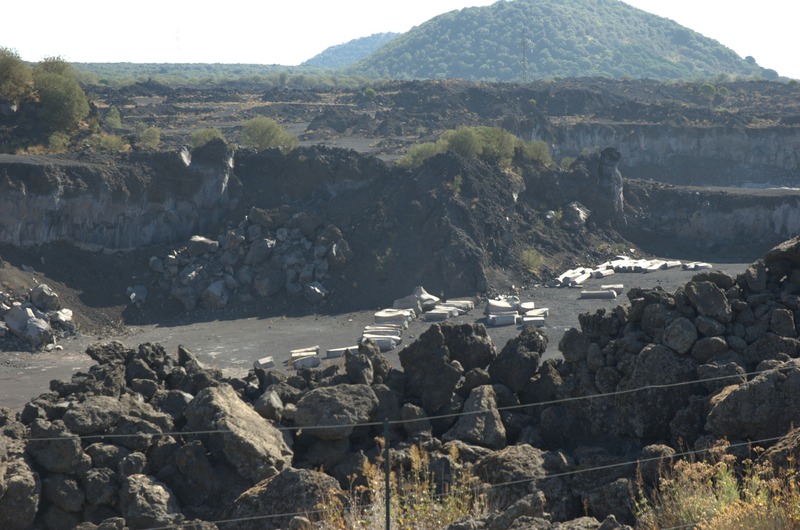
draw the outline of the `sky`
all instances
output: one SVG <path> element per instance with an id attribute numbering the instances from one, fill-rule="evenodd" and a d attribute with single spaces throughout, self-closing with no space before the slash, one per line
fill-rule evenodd
<path id="1" fill-rule="evenodd" d="M 333 45 L 381 32 L 404 32 L 439 14 L 467 7 L 491 5 L 495 0 L 233 0 L 210 6 L 184 0 L 138 0 L 134 2 L 110 2 L 106 0 L 39 0 L 34 4 L 38 17 L 18 17 L 16 22 L 1 24 L 0 46 L 16 50 L 25 61 L 38 61 L 44 57 L 59 56 L 72 62 L 223 63 L 240 63 L 297 65 Z M 753 56 L 761 67 L 775 69 L 780 75 L 800 79 L 800 62 L 795 51 L 800 49 L 800 2 L 792 0 L 625 0 L 629 5 L 673 20 L 729 47 L 742 57 Z"/>

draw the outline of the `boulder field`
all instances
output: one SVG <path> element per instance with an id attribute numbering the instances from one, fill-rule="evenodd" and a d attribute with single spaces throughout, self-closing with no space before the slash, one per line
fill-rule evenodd
<path id="1" fill-rule="evenodd" d="M 558 345 L 564 359 L 540 361 L 549 339 L 540 330 L 528 328 L 502 346 L 493 344 L 480 324 L 435 324 L 399 353 L 400 366 L 392 366 L 370 341 L 345 355 L 342 365 L 318 370 L 252 370 L 242 378 L 226 378 L 217 370 L 203 368 L 187 346 L 171 353 L 149 342 L 132 349 L 119 342 L 97 343 L 86 350 L 96 364 L 70 381 L 52 381 L 50 391 L 29 402 L 20 413 L 0 410 L 0 527 L 20 529 L 271 528 L 300 528 L 321 502 L 365 480 L 364 464 L 381 462 L 381 443 L 387 432 L 391 468 L 398 473 L 408 468 L 418 447 L 430 455 L 429 469 L 443 484 L 468 468 L 488 493 L 489 513 L 452 523 L 448 528 L 621 528 L 632 524 L 637 469 L 646 485 L 657 481 L 657 466 L 685 455 L 699 455 L 724 438 L 735 456 L 744 458 L 749 447 L 764 447 L 776 463 L 796 457 L 800 368 L 797 323 L 800 307 L 800 237 L 776 246 L 736 278 L 717 271 L 702 271 L 674 292 L 635 288 L 627 291 L 628 303 L 607 311 L 579 315 L 580 327 L 568 331 Z"/>

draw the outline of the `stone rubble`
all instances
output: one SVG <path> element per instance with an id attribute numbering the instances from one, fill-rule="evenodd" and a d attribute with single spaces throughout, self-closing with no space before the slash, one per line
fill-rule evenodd
<path id="1" fill-rule="evenodd" d="M 224 309 L 233 298 L 245 304 L 259 298 L 269 298 L 283 292 L 294 297 L 301 297 L 311 304 L 320 304 L 330 293 L 323 283 L 329 278 L 332 271 L 347 264 L 354 257 L 349 244 L 338 227 L 323 222 L 304 212 L 295 213 L 287 206 L 268 210 L 253 207 L 245 218 L 239 224 L 224 231 L 216 240 L 198 235 L 193 236 L 185 246 L 176 249 L 165 256 L 152 256 L 149 262 L 150 269 L 160 275 L 158 282 L 160 288 L 181 302 L 187 311 L 199 307 L 212 310 Z"/>
<path id="2" fill-rule="evenodd" d="M 25 297 L 15 297 L 0 289 L 0 339 L 14 337 L 23 344 L 26 349 L 60 349 L 56 340 L 78 333 L 73 318 L 73 314 L 70 309 L 62 308 L 58 295 L 46 284 L 38 284 L 35 288 L 31 289 Z"/>

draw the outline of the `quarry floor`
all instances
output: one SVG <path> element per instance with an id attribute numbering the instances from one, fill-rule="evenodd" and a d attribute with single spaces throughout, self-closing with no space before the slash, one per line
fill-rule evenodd
<path id="1" fill-rule="evenodd" d="M 183 345 L 193 351 L 206 366 L 219 368 L 228 376 L 242 376 L 252 367 L 255 360 L 272 355 L 277 368 L 285 369 L 290 350 L 319 345 L 321 353 L 330 348 L 355 345 L 365 325 L 373 323 L 373 310 L 336 315 L 313 315 L 300 317 L 234 318 L 197 322 L 177 321 L 135 326 L 99 333 L 78 335 L 58 342 L 62 349 L 42 352 L 18 351 L 0 351 L 0 406 L 20 410 L 31 399 L 48 390 L 50 380 L 68 380 L 74 372 L 87 370 L 94 362 L 84 353 L 87 346 L 95 342 L 117 340 L 132 348 L 146 342 L 159 343 L 171 354 L 176 355 L 178 346 Z M 539 286 L 519 292 L 522 301 L 534 301 L 537 307 L 547 307 L 550 311 L 543 330 L 550 340 L 544 358 L 559 356 L 558 342 L 566 329 L 578 326 L 578 314 L 628 303 L 625 293 L 615 300 L 580 300 L 580 288 L 550 288 Z M 690 281 L 695 272 L 675 268 L 646 274 L 637 273 L 617 274 L 601 280 L 593 279 L 584 284 L 584 289 L 597 289 L 602 284 L 623 284 L 626 291 L 635 286 L 647 288 L 660 287 L 670 292 Z M 430 323 L 419 320 L 413 322 L 405 332 L 401 346 L 385 354 L 394 367 L 401 368 L 398 353 L 429 327 Z M 508 340 L 518 335 L 521 329 L 518 325 L 486 328 L 499 352 Z M 713 263 L 713 267 L 735 276 L 743 272 L 749 264 L 742 263 Z M 483 306 L 451 321 L 462 323 L 483 323 Z M 344 361 L 339 360 L 322 360 L 323 366 Z"/>

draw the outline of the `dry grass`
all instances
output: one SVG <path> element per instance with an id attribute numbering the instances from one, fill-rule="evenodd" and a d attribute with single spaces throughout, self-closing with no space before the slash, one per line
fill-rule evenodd
<path id="1" fill-rule="evenodd" d="M 777 474 L 769 464 L 748 462 L 737 463 L 729 454 L 716 459 L 713 454 L 710 459 L 703 461 L 678 461 L 673 468 L 662 473 L 658 487 L 649 494 L 640 494 L 637 503 L 637 529 L 692 528 L 703 530 L 800 529 L 800 494 L 796 469 L 782 469 Z"/>
<path id="2" fill-rule="evenodd" d="M 437 530 L 446 527 L 453 522 L 467 516 L 480 516 L 486 513 L 485 496 L 477 492 L 477 479 L 468 471 L 456 471 L 451 484 L 438 484 L 430 469 L 430 455 L 416 446 L 410 449 L 411 469 L 398 475 L 394 470 L 390 476 L 390 530 Z M 346 501 L 334 496 L 318 507 L 320 511 L 315 528 L 326 530 L 340 530 L 351 529 L 376 530 L 386 528 L 386 503 L 385 476 L 381 461 L 374 463 L 367 463 L 363 469 L 366 485 L 352 488 Z M 457 454 L 453 454 L 450 459 L 457 461 Z"/>

